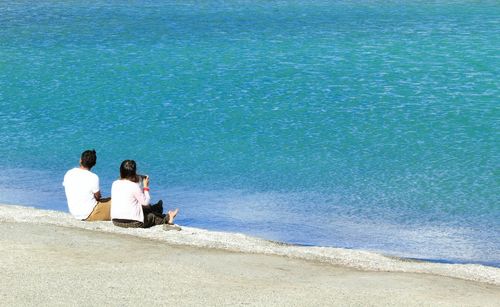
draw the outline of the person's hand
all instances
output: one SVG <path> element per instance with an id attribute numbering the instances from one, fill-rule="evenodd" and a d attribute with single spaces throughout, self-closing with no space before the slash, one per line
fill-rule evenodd
<path id="1" fill-rule="evenodd" d="M 146 188 L 150 187 L 149 186 L 149 176 L 146 176 L 143 180 L 143 186 Z"/>

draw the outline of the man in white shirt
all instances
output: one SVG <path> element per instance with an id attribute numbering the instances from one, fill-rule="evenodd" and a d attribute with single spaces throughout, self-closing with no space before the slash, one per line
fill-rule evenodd
<path id="1" fill-rule="evenodd" d="M 92 167 L 96 164 L 96 154 L 95 150 L 87 150 L 82 153 L 80 161 L 80 166 L 72 169 L 66 172 L 63 183 L 70 213 L 77 219 L 88 221 L 110 221 L 111 198 L 102 198 L 100 192 L 98 176 L 90 171 Z"/>

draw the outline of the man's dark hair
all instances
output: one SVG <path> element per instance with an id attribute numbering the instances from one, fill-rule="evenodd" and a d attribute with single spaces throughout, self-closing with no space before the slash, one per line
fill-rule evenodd
<path id="1" fill-rule="evenodd" d="M 86 168 L 90 169 L 94 166 L 95 166 L 97 158 L 96 155 L 96 151 L 94 150 L 87 150 L 83 152 L 81 156 L 81 165 Z"/>
<path id="2" fill-rule="evenodd" d="M 138 182 L 138 177 L 136 173 L 136 162 L 133 160 L 125 160 L 121 163 L 120 170 L 120 178 L 123 179 L 127 179 L 133 182 Z"/>

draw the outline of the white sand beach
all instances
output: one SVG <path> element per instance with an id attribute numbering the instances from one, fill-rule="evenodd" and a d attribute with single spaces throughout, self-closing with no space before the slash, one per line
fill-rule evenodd
<path id="1" fill-rule="evenodd" d="M 330 248 L 292 246 L 232 233 L 213 232 L 184 226 L 182 231 L 164 231 L 160 226 L 149 229 L 121 229 L 108 222 L 88 223 L 74 220 L 68 213 L 0 204 L 0 243 L 1 255 L 0 268 L 3 277 L 0 282 L 0 306 L 45 305 L 125 306 L 142 304 L 192 306 L 248 305 L 267 306 L 378 306 L 383 305 L 402 306 L 500 306 L 500 269 L 478 265 L 443 264 L 411 261 L 360 251 Z"/>

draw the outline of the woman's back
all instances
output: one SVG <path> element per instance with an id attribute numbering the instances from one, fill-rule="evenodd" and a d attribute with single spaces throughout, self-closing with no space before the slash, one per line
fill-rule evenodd
<path id="1" fill-rule="evenodd" d="M 144 218 L 142 207 L 148 205 L 150 200 L 149 193 L 143 193 L 138 183 L 136 183 L 126 179 L 121 179 L 113 182 L 111 192 L 112 201 L 111 210 L 111 219 L 118 219 L 133 220 L 143 222 Z"/>

